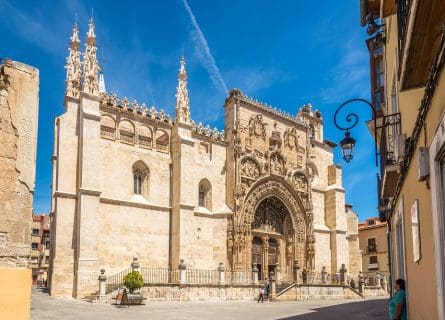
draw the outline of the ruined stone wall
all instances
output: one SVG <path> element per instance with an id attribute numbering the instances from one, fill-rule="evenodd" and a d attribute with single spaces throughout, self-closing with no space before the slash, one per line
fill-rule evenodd
<path id="1" fill-rule="evenodd" d="M 15 61 L 7 60 L 0 67 L 0 199 L 0 265 L 11 266 L 27 266 L 30 250 L 30 238 L 32 218 L 32 210 L 35 174 L 38 104 L 39 82 L 39 73 L 37 69 Z"/>

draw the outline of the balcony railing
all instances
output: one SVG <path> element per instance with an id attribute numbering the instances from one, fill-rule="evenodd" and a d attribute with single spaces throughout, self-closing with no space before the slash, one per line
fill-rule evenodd
<path id="1" fill-rule="evenodd" d="M 397 13 L 398 31 L 399 53 L 399 57 L 400 65 L 402 65 L 403 54 L 405 47 L 408 26 L 409 16 L 410 10 L 411 0 L 397 0 Z"/>

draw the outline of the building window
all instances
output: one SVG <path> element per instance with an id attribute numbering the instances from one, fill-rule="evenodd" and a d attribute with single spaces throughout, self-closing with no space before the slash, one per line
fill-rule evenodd
<path id="1" fill-rule="evenodd" d="M 113 118 L 109 116 L 105 115 L 103 116 L 101 116 L 100 123 L 101 124 L 100 128 L 101 132 L 101 136 L 104 137 L 114 139 L 115 137 L 115 130 L 116 132 L 115 122 Z"/>
<path id="2" fill-rule="evenodd" d="M 368 241 L 368 253 L 371 252 L 376 252 L 376 239 L 374 238 L 369 238 Z"/>
<path id="3" fill-rule="evenodd" d="M 133 166 L 133 192 L 134 194 L 144 196 L 142 197 L 147 198 L 149 193 L 149 170 L 147 166 L 141 161 L 137 161 Z"/>
<path id="4" fill-rule="evenodd" d="M 39 229 L 32 229 L 32 236 L 38 236 L 39 234 Z"/>
<path id="5" fill-rule="evenodd" d="M 45 245 L 46 249 L 50 249 L 50 241 L 46 241 Z"/>
<path id="6" fill-rule="evenodd" d="M 202 207 L 206 208 L 211 211 L 211 186 L 210 182 L 206 179 L 203 179 L 199 184 L 199 206 Z"/>
<path id="7" fill-rule="evenodd" d="M 377 36 L 367 40 L 367 43 L 370 55 L 371 77 L 371 87 L 372 103 L 375 107 L 377 111 L 381 109 L 385 102 L 384 92 L 385 82 L 385 73 L 383 56 L 384 50 L 382 42 L 378 40 L 382 37 Z"/>
<path id="8" fill-rule="evenodd" d="M 370 256 L 369 259 L 370 257 L 369 262 L 371 264 L 376 264 L 378 263 L 377 256 Z"/>
<path id="9" fill-rule="evenodd" d="M 38 243 L 32 243 L 32 249 L 37 250 L 38 248 Z"/>
<path id="10" fill-rule="evenodd" d="M 45 256 L 45 262 L 43 263 L 48 264 L 49 264 L 49 256 Z"/>
<path id="11" fill-rule="evenodd" d="M 145 126 L 143 126 L 138 129 L 138 142 L 140 146 L 151 149 L 152 147 L 152 130 Z"/>
<path id="12" fill-rule="evenodd" d="M 134 125 L 128 120 L 122 120 L 119 124 L 119 136 L 121 141 L 126 143 L 133 144 L 134 142 L 135 136 L 135 132 Z"/>
<path id="13" fill-rule="evenodd" d="M 159 151 L 164 152 L 168 152 L 169 150 L 169 135 L 165 131 L 159 130 L 156 133 L 156 149 Z"/>

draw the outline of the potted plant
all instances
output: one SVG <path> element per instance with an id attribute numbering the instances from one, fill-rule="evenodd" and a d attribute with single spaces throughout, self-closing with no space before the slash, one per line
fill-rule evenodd
<path id="1" fill-rule="evenodd" d="M 143 285 L 144 281 L 142 275 L 137 271 L 133 271 L 124 276 L 123 281 L 124 286 L 129 290 L 128 299 L 129 304 L 142 304 L 143 298 L 142 294 L 138 292 L 134 292 L 140 289 Z"/>

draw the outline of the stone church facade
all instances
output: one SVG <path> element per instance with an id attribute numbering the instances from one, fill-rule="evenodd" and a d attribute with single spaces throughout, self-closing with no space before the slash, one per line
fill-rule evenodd
<path id="1" fill-rule="evenodd" d="M 229 270 L 251 270 L 253 265 L 259 268 L 259 279 L 265 279 L 271 271 L 278 267 L 283 279 L 291 278 L 294 267 L 320 272 L 322 267 L 335 274 L 343 263 L 351 274 L 357 274 L 361 268 L 356 214 L 345 210 L 345 190 L 342 186 L 341 168 L 333 163 L 333 144 L 323 140 L 323 122 L 321 113 L 313 110 L 310 105 L 302 107 L 294 117 L 245 96 L 240 90 L 232 89 L 225 102 L 225 128 L 223 132 L 193 122 L 188 96 L 185 60 L 181 59 L 176 96 L 176 114 L 173 120 L 164 111 L 106 93 L 96 56 L 96 41 L 93 22 L 90 21 L 82 60 L 77 25 L 73 30 L 67 62 L 65 113 L 55 119 L 52 197 L 52 241 L 49 283 L 51 295 L 66 295 L 80 298 L 97 291 L 97 278 L 102 267 L 111 275 L 126 269 L 133 257 L 138 257 L 140 265 L 177 268 L 182 258 L 188 267 L 196 269 L 216 269 L 221 262 Z"/>

